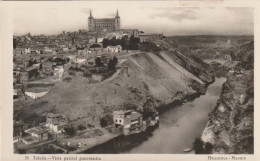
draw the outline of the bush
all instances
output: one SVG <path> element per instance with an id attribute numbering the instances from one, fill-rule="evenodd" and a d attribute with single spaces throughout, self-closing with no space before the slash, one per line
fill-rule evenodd
<path id="1" fill-rule="evenodd" d="M 97 44 L 94 44 L 89 47 L 91 48 L 101 48 L 101 45 Z"/>
<path id="2" fill-rule="evenodd" d="M 115 70 L 115 68 L 118 62 L 118 60 L 115 56 L 114 58 L 109 60 L 108 67 L 109 70 L 111 71 Z"/>
<path id="3" fill-rule="evenodd" d="M 193 144 L 195 152 L 195 154 L 204 154 L 204 149 L 203 145 L 204 147 L 204 142 L 199 138 L 195 138 L 195 140 Z"/>
<path id="4" fill-rule="evenodd" d="M 195 154 L 211 154 L 213 149 L 213 145 L 212 144 L 208 142 L 204 143 L 200 138 L 195 138 L 195 140 L 193 144 L 195 152 Z"/>
<path id="5" fill-rule="evenodd" d="M 100 123 L 101 127 L 105 127 L 109 125 L 113 124 L 113 120 L 111 115 L 107 115 L 105 116 L 100 119 Z"/>
<path id="6" fill-rule="evenodd" d="M 100 57 L 98 57 L 95 59 L 95 63 L 97 67 L 100 67 L 104 65 L 102 62 Z"/>
<path id="7" fill-rule="evenodd" d="M 76 134 L 76 130 L 71 126 L 69 127 L 64 128 L 66 134 L 71 135 L 69 136 L 74 136 Z"/>
<path id="8" fill-rule="evenodd" d="M 130 39 L 127 35 L 125 36 L 124 37 L 120 39 L 116 39 L 116 37 L 114 37 L 111 39 L 104 39 L 102 43 L 104 48 L 105 48 L 110 45 L 111 46 L 121 45 L 122 46 L 122 50 L 138 50 L 139 48 L 140 38 L 136 37 L 135 38 L 133 34 L 132 36 L 131 34 Z"/>
<path id="9" fill-rule="evenodd" d="M 213 145 L 211 143 L 207 142 L 205 144 L 205 153 L 207 154 L 211 154 L 213 149 Z"/>
<path id="10" fill-rule="evenodd" d="M 87 128 L 83 125 L 82 124 L 78 125 L 78 130 L 80 130 L 81 131 L 86 129 Z"/>
<path id="11" fill-rule="evenodd" d="M 90 128 L 94 128 L 95 126 L 91 124 L 87 124 L 87 127 Z"/>

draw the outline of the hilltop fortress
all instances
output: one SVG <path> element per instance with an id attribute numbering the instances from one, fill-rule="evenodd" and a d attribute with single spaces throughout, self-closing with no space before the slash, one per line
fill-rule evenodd
<path id="1" fill-rule="evenodd" d="M 115 17 L 116 18 L 105 18 L 97 19 L 92 16 L 92 12 L 90 10 L 90 15 L 88 19 L 88 30 L 91 31 L 101 31 L 105 30 L 110 31 L 115 31 L 120 30 L 120 17 L 118 13 L 118 10 Z"/>

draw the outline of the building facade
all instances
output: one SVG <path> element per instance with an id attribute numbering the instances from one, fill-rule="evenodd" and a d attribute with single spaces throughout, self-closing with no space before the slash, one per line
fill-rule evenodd
<path id="1" fill-rule="evenodd" d="M 91 12 L 90 10 L 90 15 L 88 19 L 88 30 L 91 31 L 101 31 L 105 30 L 110 31 L 115 31 L 120 30 L 120 17 L 118 13 L 118 10 L 115 17 L 116 18 L 107 18 L 97 19 L 93 17 Z"/>
<path id="2" fill-rule="evenodd" d="M 127 135 L 135 133 L 138 133 L 142 131 L 143 129 L 143 122 L 142 115 L 138 112 L 131 110 L 124 111 L 120 110 L 118 111 L 114 111 L 113 114 L 113 118 L 115 127 L 123 127 L 123 135 Z"/>
<path id="3" fill-rule="evenodd" d="M 118 46 L 107 46 L 106 50 L 108 51 L 106 52 L 120 53 L 122 50 L 122 46 L 120 45 L 116 45 Z"/>

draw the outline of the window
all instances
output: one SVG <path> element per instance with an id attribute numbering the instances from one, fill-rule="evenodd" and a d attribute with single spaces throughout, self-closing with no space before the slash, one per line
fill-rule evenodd
<path id="1" fill-rule="evenodd" d="M 115 119 L 115 122 L 117 122 L 117 119 Z"/>
<path id="2" fill-rule="evenodd" d="M 121 123 L 121 120 L 118 121 Z"/>

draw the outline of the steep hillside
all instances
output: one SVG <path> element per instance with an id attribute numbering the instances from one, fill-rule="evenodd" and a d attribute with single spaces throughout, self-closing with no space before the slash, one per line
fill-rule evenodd
<path id="1" fill-rule="evenodd" d="M 243 45 L 239 47 L 233 49 L 232 53 L 237 53 L 234 55 L 234 59 L 239 61 L 233 72 L 230 72 L 227 77 L 227 81 L 223 85 L 222 89 L 222 93 L 215 108 L 209 115 L 209 122 L 202 135 L 202 140 L 205 142 L 210 142 L 213 146 L 213 153 L 224 153 L 247 154 L 252 154 L 254 151 L 254 137 L 253 133 L 254 129 L 254 70 L 254 46 L 252 41 Z"/>
<path id="2" fill-rule="evenodd" d="M 32 113 L 32 111 L 39 114 L 43 114 L 51 111 L 66 114 L 72 119 L 85 118 L 85 121 L 98 122 L 100 118 L 108 114 L 111 115 L 113 110 L 127 108 L 134 108 L 142 112 L 146 111 L 151 112 L 158 110 L 163 106 L 174 102 L 186 99 L 189 97 L 204 94 L 207 84 L 214 81 L 214 77 L 208 74 L 205 67 L 207 64 L 199 62 L 201 61 L 190 55 L 184 55 L 181 50 L 176 51 L 155 53 L 144 53 L 132 54 L 126 57 L 126 61 L 121 64 L 121 68 L 116 72 L 117 76 L 100 83 L 90 84 L 86 78 L 79 76 L 72 77 L 67 75 L 63 77 L 71 77 L 71 81 L 63 81 L 59 82 L 52 88 L 51 88 L 49 93 L 35 102 L 29 99 L 24 102 L 25 110 L 24 112 Z M 128 75 L 124 69 L 128 66 Z"/>

